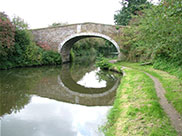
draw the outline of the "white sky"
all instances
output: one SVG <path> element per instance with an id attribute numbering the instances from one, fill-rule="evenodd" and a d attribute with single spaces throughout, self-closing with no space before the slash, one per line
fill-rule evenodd
<path id="1" fill-rule="evenodd" d="M 107 24 L 114 24 L 114 13 L 121 8 L 121 6 L 119 2 L 119 0 L 2 0 L 0 3 L 0 12 L 4 11 L 11 18 L 15 15 L 20 17 L 22 18 L 29 24 L 30 28 L 37 28 L 46 27 L 51 24 L 55 22 L 68 22 L 69 24 L 76 23 L 91 22 Z"/>
<path id="2" fill-rule="evenodd" d="M 46 27 L 51 24 L 55 22 L 68 22 L 69 24 L 76 23 L 91 22 L 107 24 L 114 24 L 114 14 L 115 14 L 117 10 L 121 9 L 121 4 L 118 2 L 122 0 L 1 0 L 0 5 L 0 12 L 4 11 L 11 18 L 15 15 L 20 17 L 23 19 L 29 24 L 30 28 L 37 28 Z"/>

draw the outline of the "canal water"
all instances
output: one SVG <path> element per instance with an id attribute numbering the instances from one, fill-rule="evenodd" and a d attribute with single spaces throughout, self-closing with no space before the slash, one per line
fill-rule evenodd
<path id="1" fill-rule="evenodd" d="M 117 87 L 120 81 L 121 75 L 106 71 L 101 70 L 95 67 L 93 62 L 89 61 L 79 61 L 72 64 L 65 64 L 61 66 L 47 66 L 32 68 L 20 68 L 3 71 L 0 71 L 0 103 L 1 101 L 0 110 L 0 115 L 1 121 L 0 125 L 1 131 L 1 136 L 101 136 L 104 134 L 98 129 L 107 121 L 106 116 L 112 105 L 115 97 Z"/>

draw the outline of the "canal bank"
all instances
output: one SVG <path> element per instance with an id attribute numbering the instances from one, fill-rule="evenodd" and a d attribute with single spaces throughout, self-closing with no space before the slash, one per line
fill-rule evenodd
<path id="1" fill-rule="evenodd" d="M 124 76 L 118 88 L 116 98 L 113 107 L 110 111 L 108 116 L 108 120 L 107 124 L 102 128 L 106 136 L 114 135 L 118 136 L 122 135 L 153 135 L 158 136 L 165 135 L 176 136 L 181 134 L 175 130 L 175 127 L 170 118 L 160 105 L 160 101 L 156 93 L 156 89 L 153 80 L 144 72 L 150 73 L 152 76 L 157 77 L 166 91 L 165 96 L 170 104 L 171 103 L 175 110 L 179 112 L 181 117 L 182 99 L 182 92 L 180 91 L 182 88 L 180 85 L 181 81 L 175 77 L 165 72 L 153 69 L 151 66 L 140 66 L 136 63 L 132 63 L 120 62 L 113 64 L 105 62 L 108 64 L 101 64 L 104 66 L 109 66 L 108 70 L 109 69 L 117 68 L 119 71 L 123 66 Z M 181 122 L 181 120 L 178 121 Z"/>

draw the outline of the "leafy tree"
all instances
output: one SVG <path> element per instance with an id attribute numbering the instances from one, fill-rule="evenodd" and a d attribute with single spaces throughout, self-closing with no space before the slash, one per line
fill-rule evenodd
<path id="1" fill-rule="evenodd" d="M 159 5 L 153 6 L 149 9 L 145 9 L 142 16 L 135 16 L 138 21 L 130 23 L 130 27 L 126 27 L 124 31 L 123 30 L 124 36 L 120 38 L 124 39 L 123 40 L 123 49 L 126 53 L 126 59 L 130 61 L 147 62 L 152 62 L 154 67 L 160 69 L 173 73 L 180 73 L 177 71 L 181 71 L 182 65 L 182 28 L 182 0 L 162 0 Z M 177 75 L 178 77 L 182 78 L 182 73 Z"/>
<path id="2" fill-rule="evenodd" d="M 33 37 L 31 33 L 32 32 L 28 30 L 28 25 L 24 20 L 19 17 L 14 17 L 12 20 L 12 24 L 10 21 L 7 16 L 3 12 L 0 17 L 0 65 L 0 69 L 7 69 L 15 67 L 26 66 L 44 65 L 53 64 L 60 64 L 61 62 L 61 58 L 59 53 L 53 51 L 45 50 L 45 48 L 37 46 L 33 39 Z M 12 48 L 11 53 L 9 50 Z"/>
<path id="3" fill-rule="evenodd" d="M 18 17 L 15 16 L 12 20 L 12 22 L 15 26 L 16 27 L 15 34 L 15 51 L 13 53 L 13 58 L 12 56 L 11 61 L 15 62 L 17 66 L 18 65 L 23 65 L 27 62 L 26 57 L 26 53 L 25 53 L 28 46 L 32 45 L 32 37 L 30 31 L 28 31 L 28 24 L 26 23 L 25 22 L 22 18 Z"/>
<path id="4" fill-rule="evenodd" d="M 12 23 L 15 25 L 17 30 L 27 30 L 29 27 L 27 23 L 21 18 L 17 16 L 14 16 L 13 20 L 12 18 Z"/>
<path id="5" fill-rule="evenodd" d="M 3 58 L 1 57 L 6 57 L 8 54 L 9 53 L 13 50 L 14 40 L 15 33 L 15 29 L 14 25 L 13 25 L 8 17 L 4 12 L 0 12 L 0 57 Z"/>
<path id="6" fill-rule="evenodd" d="M 145 8 L 149 8 L 151 4 L 146 0 L 122 0 L 121 5 L 122 5 L 122 9 L 117 12 L 114 16 L 115 23 L 119 25 L 128 25 L 130 20 L 131 20 L 133 14 L 134 15 L 135 15 L 139 13 L 139 11 Z"/>
<path id="7" fill-rule="evenodd" d="M 116 49 L 114 45 L 110 42 L 104 39 L 98 38 L 85 38 L 83 39 L 82 39 L 75 43 L 72 49 L 73 49 L 73 51 L 76 56 L 80 56 L 95 55 L 108 55 L 109 53 L 116 52 Z"/>

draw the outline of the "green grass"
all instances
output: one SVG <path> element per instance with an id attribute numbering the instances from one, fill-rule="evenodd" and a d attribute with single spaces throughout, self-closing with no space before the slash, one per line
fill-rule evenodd
<path id="1" fill-rule="evenodd" d="M 180 66 L 180 65 L 175 63 L 175 62 L 170 61 L 170 62 L 166 60 L 167 61 L 163 60 L 159 61 L 161 60 L 159 60 L 155 62 L 153 66 L 156 70 L 157 69 L 165 71 L 171 74 L 176 76 L 177 77 L 182 80 L 182 66 Z"/>
<path id="2" fill-rule="evenodd" d="M 127 74 L 122 79 L 121 83 L 117 91 L 117 95 L 112 109 L 111 110 L 108 115 L 108 123 L 104 126 L 103 130 L 106 136 L 133 136 L 131 135 L 136 136 L 136 135 L 141 136 L 145 135 L 150 136 L 177 136 L 176 132 L 170 123 L 170 122 L 167 116 L 160 106 L 158 98 L 155 90 L 153 81 L 145 74 L 139 70 L 127 68 L 123 71 Z M 119 68 L 121 67 L 121 63 L 117 63 L 119 64 L 113 64 L 114 66 Z"/>
<path id="3" fill-rule="evenodd" d="M 166 91 L 166 93 L 165 95 L 167 99 L 174 107 L 180 114 L 182 117 L 182 80 L 174 76 L 169 74 L 169 73 L 152 68 L 152 66 L 141 66 L 137 63 L 120 62 L 115 65 L 120 66 L 124 66 L 129 67 L 143 71 L 147 72 L 157 78 L 158 78 L 162 85 Z M 180 73 L 182 72 L 180 71 L 179 71 Z"/>

